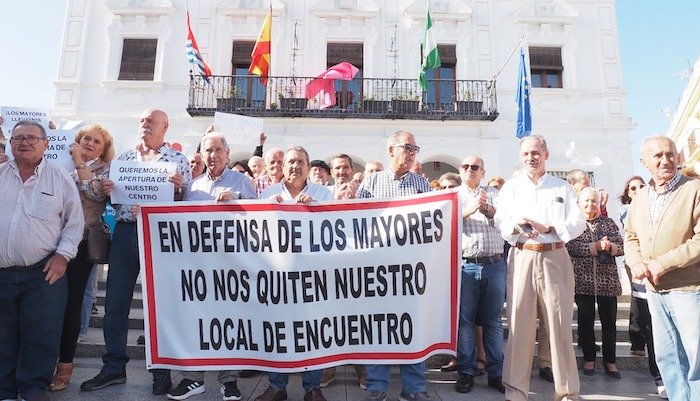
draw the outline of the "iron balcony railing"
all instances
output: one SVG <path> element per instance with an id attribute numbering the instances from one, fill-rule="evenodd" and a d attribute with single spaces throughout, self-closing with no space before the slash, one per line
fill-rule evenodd
<path id="1" fill-rule="evenodd" d="M 494 120 L 498 117 L 495 81 L 469 80 L 428 79 L 428 91 L 422 91 L 416 79 L 356 78 L 350 81 L 336 80 L 333 86 L 335 94 L 322 92 L 311 98 L 306 99 L 306 86 L 314 77 L 270 77 L 266 86 L 262 85 L 257 76 L 210 76 L 206 81 L 203 77 L 190 75 L 188 111 L 191 116 L 211 116 L 217 111 L 262 117 L 362 118 L 460 120 Z"/>

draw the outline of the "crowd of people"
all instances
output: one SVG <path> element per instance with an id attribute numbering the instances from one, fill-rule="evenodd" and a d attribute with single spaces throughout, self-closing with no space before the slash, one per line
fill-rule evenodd
<path id="1" fill-rule="evenodd" d="M 579 371 L 594 376 L 597 350 L 594 331 L 596 305 L 602 328 L 602 361 L 606 376 L 621 378 L 616 362 L 617 297 L 623 292 L 615 258 L 622 255 L 633 290 L 630 323 L 631 353 L 649 356 L 649 369 L 661 398 L 682 401 L 700 400 L 700 181 L 679 174 L 676 144 L 665 136 L 649 137 L 642 146 L 642 162 L 652 177 L 647 183 L 638 175 L 629 179 L 620 197 L 622 232 L 606 211 L 607 193 L 591 187 L 587 172 L 573 170 L 565 182 L 545 172 L 549 153 L 545 137 L 534 135 L 523 138 L 518 151 L 522 166 L 508 181 L 496 176 L 486 182 L 486 162 L 478 155 L 465 155 L 457 173 L 447 173 L 430 183 L 417 160 L 420 149 L 413 134 L 400 130 L 389 137 L 386 145 L 387 167 L 377 160 L 367 162 L 363 171 L 355 171 L 351 157 L 343 153 L 332 157 L 329 163 L 311 159 L 302 145 L 264 150 L 265 133 L 251 160 L 232 162 L 227 137 L 210 127 L 190 159 L 170 146 L 165 139 L 169 126 L 167 113 L 150 107 L 141 114 L 137 132 L 138 145 L 118 156 L 117 160 L 175 164 L 177 170 L 169 176 L 175 201 L 203 201 L 224 202 L 258 198 L 278 202 L 310 203 L 355 198 L 391 198 L 443 190 L 458 191 L 463 218 L 457 357 L 442 369 L 457 372 L 455 391 L 470 393 L 476 376 L 487 375 L 487 386 L 504 394 L 507 401 L 527 401 L 536 343 L 541 377 L 554 383 L 555 400 L 579 400 Z M 69 152 L 76 168 L 69 174 L 43 159 L 49 144 L 45 127 L 32 121 L 19 121 L 6 139 L 14 159 L 0 156 L 0 304 L 0 400 L 48 400 L 47 390 L 61 391 L 70 385 L 85 290 L 95 263 L 88 246 L 89 233 L 98 225 L 115 185 L 109 178 L 109 166 L 115 155 L 113 138 L 103 126 L 92 124 L 81 127 Z M 103 330 L 106 350 L 100 372 L 80 385 L 81 391 L 93 391 L 126 382 L 128 316 L 140 267 L 136 223 L 139 205 L 115 204 L 116 220 L 109 257 Z M 173 387 L 170 370 L 153 369 L 153 392 L 180 401 L 205 391 L 203 371 L 183 371 L 181 383 Z M 390 364 L 356 365 L 359 386 L 367 390 L 366 401 L 386 401 L 390 377 Z M 401 393 L 397 397 L 404 401 L 428 400 L 425 363 L 400 364 Z M 335 368 L 302 371 L 304 401 L 325 401 L 322 389 L 335 381 Z M 268 372 L 269 386 L 254 401 L 285 401 L 289 374 Z M 237 370 L 220 370 L 218 379 L 223 400 L 241 400 Z M 583 366 L 577 366 L 571 327 L 575 304 L 578 311 L 578 343 L 583 351 Z M 501 313 L 505 300 L 509 339 L 504 343 Z"/>

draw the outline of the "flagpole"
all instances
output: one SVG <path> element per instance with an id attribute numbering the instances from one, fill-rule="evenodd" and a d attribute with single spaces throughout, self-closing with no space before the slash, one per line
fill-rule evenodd
<path id="1" fill-rule="evenodd" d="M 268 77 L 269 79 L 269 75 L 272 71 L 272 48 L 273 44 L 272 37 L 273 39 L 272 30 L 272 0 L 269 0 L 269 12 L 268 10 L 270 17 L 270 39 L 269 37 L 270 45 L 269 59 L 268 66 L 269 64 L 268 71 Z M 269 98 L 269 102 L 272 103 L 272 94 L 270 90 L 269 89 L 269 85 L 265 85 L 265 89 L 267 93 Z M 268 82 L 269 84 L 269 80 L 268 78 Z"/>
<path id="2" fill-rule="evenodd" d="M 506 60 L 496 74 L 495 73 L 491 80 L 495 81 L 497 77 L 498 77 L 514 54 L 518 48 L 518 47 L 522 42 L 524 40 L 525 34 L 523 34 L 515 45 L 512 51 Z"/>

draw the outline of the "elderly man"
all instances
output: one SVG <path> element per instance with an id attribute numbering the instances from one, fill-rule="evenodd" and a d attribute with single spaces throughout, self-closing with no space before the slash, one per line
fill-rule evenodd
<path id="1" fill-rule="evenodd" d="M 265 174 L 265 166 L 264 159 L 259 156 L 252 156 L 248 161 L 248 165 L 253 173 L 253 178 L 258 179 L 261 175 Z"/>
<path id="2" fill-rule="evenodd" d="M 206 200 L 227 201 L 238 199 L 256 199 L 255 190 L 251 181 L 241 173 L 228 169 L 230 148 L 224 135 L 215 131 L 206 134 L 202 139 L 200 147 L 207 170 L 205 174 L 193 180 L 185 191 L 184 201 L 202 201 Z M 179 385 L 169 391 L 167 395 L 168 399 L 182 400 L 205 391 L 203 371 L 185 371 L 181 373 L 183 378 Z M 218 374 L 218 379 L 221 385 L 220 391 L 224 401 L 233 401 L 241 399 L 241 393 L 237 385 L 237 372 L 232 370 L 220 370 Z"/>
<path id="3" fill-rule="evenodd" d="M 578 371 L 572 343 L 571 322 L 573 318 L 574 280 L 572 263 L 564 244 L 583 233 L 586 224 L 573 189 L 569 184 L 546 173 L 545 164 L 549 154 L 544 136 L 535 135 L 522 138 L 519 151 L 523 165 L 517 176 L 505 183 L 499 194 L 495 219 L 503 238 L 511 244 L 507 277 L 507 313 L 509 328 L 503 371 L 506 399 L 512 401 L 527 401 L 534 350 L 538 303 L 541 308 L 548 327 L 554 380 L 555 400 L 578 400 L 579 386 Z"/>
<path id="4" fill-rule="evenodd" d="M 140 268 L 136 219 L 138 205 L 121 204 L 115 205 L 117 219 L 110 252 L 103 326 L 104 337 L 107 352 L 102 356 L 103 366 L 99 374 L 81 385 L 81 391 L 93 391 L 126 381 L 126 365 L 129 359 L 126 352 L 129 312 L 133 296 L 134 287 Z M 154 163 L 175 162 L 178 170 L 169 176 L 169 181 L 174 184 L 174 200 L 182 200 L 185 188 L 191 179 L 187 157 L 170 147 L 164 140 L 169 125 L 167 113 L 150 107 L 141 114 L 138 131 L 139 143 L 135 148 L 124 153 L 117 159 L 125 161 L 138 161 Z M 171 386 L 170 371 L 157 369 L 153 371 L 153 393 L 158 395 L 167 393 Z M 103 180 L 103 188 L 110 194 L 115 184 L 109 180 Z"/>
<path id="5" fill-rule="evenodd" d="M 493 220 L 495 213 L 494 200 L 498 193 L 497 189 L 480 185 L 485 173 L 483 158 L 472 155 L 467 157 L 461 162 L 460 173 L 462 184 L 459 190 L 463 219 L 460 312 L 457 353 L 457 370 L 459 374 L 455 387 L 457 392 L 466 393 L 473 389 L 477 363 L 475 331 L 475 319 L 478 312 L 480 316 L 485 350 L 488 357 L 486 368 L 488 376 L 488 385 L 503 393 L 505 390 L 501 382 L 503 359 L 503 331 L 501 325 L 501 312 L 505 298 L 506 266 L 502 256 L 503 242 Z"/>
<path id="6" fill-rule="evenodd" d="M 15 400 L 18 396 L 27 401 L 49 400 L 46 390 L 51 381 L 55 364 L 58 357 L 63 319 L 67 298 L 67 282 L 64 278 L 68 261 L 76 256 L 78 245 L 83 236 L 84 220 L 77 188 L 68 173 L 45 161 L 43 156 L 49 145 L 45 129 L 41 125 L 31 121 L 20 121 L 14 127 L 10 141 L 14 160 L 0 166 L 0 272 L 0 384 L 0 400 Z"/>
<path id="7" fill-rule="evenodd" d="M 263 191 L 272 185 L 281 182 L 284 174 L 282 169 L 284 154 L 285 152 L 280 148 L 270 148 L 265 154 L 264 158 L 265 170 L 265 174 L 260 175 L 255 181 L 255 186 L 257 195 L 260 196 Z"/>
<path id="8" fill-rule="evenodd" d="M 312 160 L 310 163 L 310 170 L 309 177 L 310 181 L 317 184 L 326 186 L 329 182 L 330 176 L 330 168 L 327 163 L 321 160 Z"/>
<path id="9" fill-rule="evenodd" d="M 426 179 L 409 171 L 414 164 L 416 156 L 420 149 L 411 133 L 404 131 L 398 131 L 389 138 L 386 147 L 390 162 L 389 169 L 368 175 L 359 187 L 357 198 L 387 198 L 411 195 L 430 192 L 432 188 Z M 431 399 L 426 390 L 425 365 L 423 361 L 419 363 L 400 365 L 402 384 L 402 392 L 398 398 L 403 401 L 418 401 Z M 369 394 L 366 401 L 385 401 L 389 385 L 390 371 L 391 365 L 367 365 L 367 376 L 366 383 Z"/>
<path id="10" fill-rule="evenodd" d="M 647 186 L 638 192 L 628 211 L 625 229 L 625 250 L 626 260 L 635 279 L 646 279 L 647 300 L 651 316 L 656 359 L 669 399 L 673 401 L 697 401 L 700 397 L 700 181 L 682 176 L 676 169 L 679 162 L 679 156 L 674 142 L 666 136 L 655 136 L 646 139 L 642 145 L 641 162 L 650 173 L 652 178 Z"/>
<path id="11" fill-rule="evenodd" d="M 376 172 L 383 171 L 384 167 L 381 161 L 377 160 L 371 160 L 365 164 L 364 174 L 367 176 L 371 174 Z"/>
<path id="12" fill-rule="evenodd" d="M 284 177 L 282 182 L 273 185 L 261 193 L 261 198 L 266 198 L 278 202 L 291 202 L 307 204 L 312 202 L 332 200 L 332 194 L 328 188 L 308 181 L 309 171 L 309 157 L 307 151 L 302 146 L 293 146 L 285 152 L 283 165 Z M 289 374 L 284 373 L 268 372 L 269 387 L 253 401 L 281 401 L 287 399 L 286 387 L 289 380 Z M 302 372 L 302 384 L 305 391 L 304 401 L 326 401 L 320 388 L 320 383 L 323 370 L 306 370 Z"/>

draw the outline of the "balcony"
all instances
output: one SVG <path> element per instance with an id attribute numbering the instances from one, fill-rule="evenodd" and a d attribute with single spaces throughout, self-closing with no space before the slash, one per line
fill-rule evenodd
<path id="1" fill-rule="evenodd" d="M 475 80 L 429 80 L 428 92 L 422 92 L 416 79 L 357 78 L 350 81 L 335 80 L 335 106 L 324 105 L 323 92 L 310 100 L 305 97 L 306 84 L 315 78 L 309 77 L 270 77 L 267 86 L 262 85 L 257 76 L 210 76 L 207 82 L 200 76 L 190 75 L 188 111 L 191 116 L 212 116 L 217 111 L 259 117 L 350 118 L 375 119 L 454 120 L 472 120 L 493 121 L 498 117 L 495 81 Z"/>

